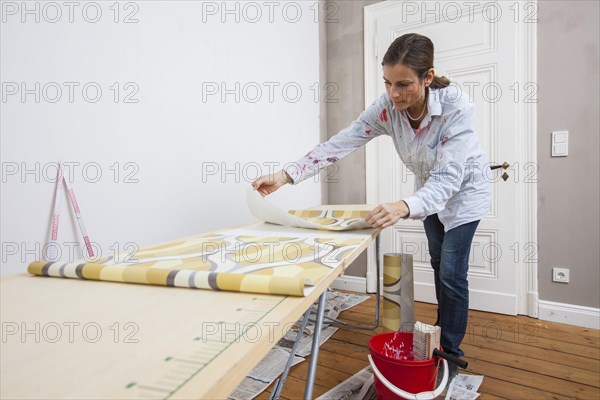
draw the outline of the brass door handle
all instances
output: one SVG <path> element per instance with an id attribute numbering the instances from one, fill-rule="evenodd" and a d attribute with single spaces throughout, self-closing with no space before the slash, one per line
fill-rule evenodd
<path id="1" fill-rule="evenodd" d="M 490 169 L 493 170 L 501 168 L 505 170 L 510 167 L 510 163 L 509 165 L 506 161 L 499 165 L 490 166 Z M 505 171 L 502 175 L 503 180 L 506 181 L 509 177 L 509 176 Z"/>

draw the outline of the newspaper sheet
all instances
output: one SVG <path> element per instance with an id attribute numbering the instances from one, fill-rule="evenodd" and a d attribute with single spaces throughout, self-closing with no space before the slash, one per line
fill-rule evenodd
<path id="1" fill-rule="evenodd" d="M 289 351 L 278 346 L 274 346 L 270 351 L 252 371 L 246 377 L 242 382 L 229 397 L 230 400 L 247 400 L 252 399 L 262 392 L 280 375 L 284 368 L 289 357 Z M 304 360 L 304 358 L 295 356 L 292 365 L 296 365 Z"/>
<path id="2" fill-rule="evenodd" d="M 318 398 L 317 400 L 363 400 L 367 394 L 369 389 L 373 382 L 373 374 L 369 365 L 345 381 L 335 387 Z"/>
<path id="3" fill-rule="evenodd" d="M 367 295 L 355 294 L 346 294 L 346 303 L 342 305 L 341 310 L 341 311 L 345 311 L 365 301 L 371 297 Z"/>
<path id="4" fill-rule="evenodd" d="M 480 395 L 477 391 L 482 382 L 484 377 L 480 375 L 474 375 L 458 374 L 450 384 L 445 400 L 475 400 Z"/>
<path id="5" fill-rule="evenodd" d="M 305 330 L 302 336 L 297 348 L 296 354 L 302 357 L 310 356 L 312 344 L 313 338 L 313 334 L 307 334 Z M 296 338 L 297 332 L 290 329 L 283 338 L 279 341 L 277 345 L 290 351 L 291 351 L 293 345 Z M 320 346 L 332 336 L 338 329 L 334 327 L 327 327 L 321 331 L 321 334 L 319 346 Z M 314 331 L 314 326 L 312 328 Z"/>

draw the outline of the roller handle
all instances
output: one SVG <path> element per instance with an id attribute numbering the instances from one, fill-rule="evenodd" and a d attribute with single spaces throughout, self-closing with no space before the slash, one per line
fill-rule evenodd
<path id="1" fill-rule="evenodd" d="M 455 356 L 444 352 L 438 349 L 434 349 L 433 351 L 433 355 L 436 356 L 440 357 L 458 366 L 463 369 L 466 369 L 468 365 L 468 362 L 459 358 Z"/>

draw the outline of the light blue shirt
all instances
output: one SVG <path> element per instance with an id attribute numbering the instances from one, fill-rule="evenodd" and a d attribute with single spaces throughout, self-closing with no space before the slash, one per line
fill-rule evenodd
<path id="1" fill-rule="evenodd" d="M 481 219 L 488 214 L 491 200 L 491 187 L 488 161 L 475 132 L 474 106 L 465 93 L 453 86 L 440 89 L 429 89 L 428 102 L 428 111 L 418 129 L 412 129 L 405 111 L 394 110 L 392 101 L 385 92 L 350 125 L 324 143 L 318 145 L 295 163 L 288 164 L 285 169 L 295 184 L 313 175 L 323 168 L 346 156 L 379 135 L 390 135 L 398 154 L 405 165 L 415 176 L 414 194 L 404 199 L 410 210 L 409 218 L 422 220 L 436 212 L 446 231 L 466 223 Z"/>

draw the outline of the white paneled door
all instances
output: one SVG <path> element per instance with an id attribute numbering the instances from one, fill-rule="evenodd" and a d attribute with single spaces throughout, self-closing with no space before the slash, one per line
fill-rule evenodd
<path id="1" fill-rule="evenodd" d="M 393 1 L 375 4 L 365 9 L 365 50 L 366 106 L 385 90 L 382 77 L 381 61 L 390 43 L 396 38 L 406 33 L 415 32 L 428 36 L 435 45 L 435 67 L 437 75 L 446 75 L 467 94 L 476 107 L 476 131 L 491 164 L 510 163 L 508 169 L 496 169 L 487 175 L 493 186 L 492 204 L 488 214 L 480 223 L 473 241 L 469 268 L 470 308 L 508 314 L 526 314 L 537 317 L 537 252 L 535 222 L 537 167 L 535 163 L 535 104 L 537 100 L 537 86 L 535 82 L 535 28 L 537 10 L 535 2 L 436 2 Z M 375 140 L 367 146 L 367 200 L 369 204 L 397 201 L 413 193 L 413 176 L 400 160 L 390 139 L 386 137 Z M 385 230 L 382 237 L 382 252 L 400 252 L 413 254 L 415 273 L 415 300 L 436 303 L 427 242 L 422 222 L 402 219 L 398 224 Z M 367 279 L 373 275 L 370 261 Z"/>

